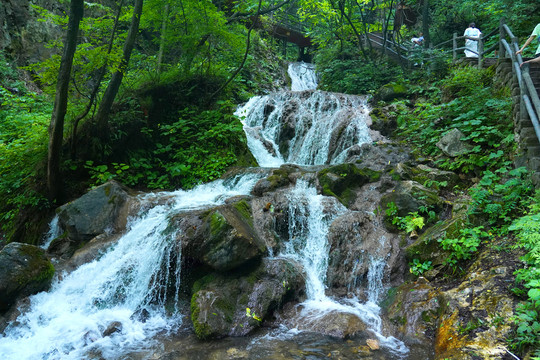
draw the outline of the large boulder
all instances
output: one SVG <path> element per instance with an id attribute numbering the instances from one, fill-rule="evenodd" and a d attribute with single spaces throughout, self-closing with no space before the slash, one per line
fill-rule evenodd
<path id="1" fill-rule="evenodd" d="M 267 251 L 265 243 L 259 237 L 253 228 L 253 220 L 250 199 L 241 197 L 233 199 L 227 204 L 204 211 L 196 211 L 179 214 L 171 219 L 169 228 L 177 230 L 177 241 L 181 243 L 184 262 L 199 263 L 218 271 L 227 271 L 232 270 L 244 264 L 261 258 Z"/>
<path id="2" fill-rule="evenodd" d="M 264 259 L 259 267 L 251 273 L 240 277 L 226 276 L 215 273 L 205 276 L 194 284 L 191 302 L 191 317 L 196 334 L 200 339 L 217 338 L 228 336 L 245 336 L 261 325 L 262 321 L 266 318 L 275 310 L 280 308 L 286 301 L 300 296 L 304 288 L 304 281 L 298 265 L 291 263 L 284 259 Z"/>
<path id="3" fill-rule="evenodd" d="M 48 289 L 55 271 L 54 267 L 45 255 L 43 250 L 35 246 L 21 243 L 10 243 L 3 248 L 0 252 L 0 311 L 5 311 L 15 302 L 17 298 L 28 296 Z"/>
<path id="4" fill-rule="evenodd" d="M 496 250 L 495 247 L 485 250 L 470 266 L 463 277 L 464 281 L 456 287 L 450 288 L 442 293 L 444 307 L 439 319 L 439 323 L 435 336 L 435 351 L 437 359 L 451 358 L 469 360 L 480 359 L 501 359 L 507 357 L 507 339 L 514 337 L 512 322 L 506 320 L 513 318 L 517 299 L 511 292 L 509 285 L 514 281 L 514 271 L 521 266 L 518 251 L 514 250 L 509 253 Z"/>
<path id="5" fill-rule="evenodd" d="M 84 243 L 101 234 L 106 233 L 114 233 L 125 229 L 128 215 L 130 194 L 128 189 L 113 180 L 94 189 L 77 199 L 60 207 L 57 211 L 59 219 L 59 226 L 64 234 L 52 242 L 49 251 L 60 255 L 66 254 L 69 256 Z"/>
<path id="6" fill-rule="evenodd" d="M 438 321 L 438 317 L 445 305 L 440 291 L 429 283 L 425 278 L 420 278 L 416 283 L 406 283 L 398 287 L 389 292 L 389 296 L 383 304 L 388 305 L 386 312 L 389 319 L 402 336 L 406 344 L 419 344 L 427 346 L 433 345 L 434 335 L 437 329 Z"/>
<path id="7" fill-rule="evenodd" d="M 427 188 L 417 182 L 408 180 L 399 183 L 393 190 L 382 197 L 380 203 L 380 209 L 386 214 L 385 219 L 385 224 L 390 231 L 396 231 L 397 227 L 393 223 L 393 216 L 405 217 L 411 213 L 425 213 L 432 210 L 435 214 L 440 214 L 445 207 L 445 200 L 438 196 L 436 191 Z M 387 213 L 387 209 L 395 208 L 395 214 Z"/>
<path id="8" fill-rule="evenodd" d="M 360 211 L 346 213 L 334 220 L 329 230 L 328 238 L 330 246 L 329 266 L 327 276 L 328 286 L 339 295 L 344 295 L 348 294 L 360 297 L 364 297 L 363 291 L 367 288 L 368 273 L 377 267 L 377 263 L 383 268 L 382 277 L 386 282 L 392 278 L 403 274 L 403 265 L 400 255 L 399 236 L 387 232 L 381 224 L 382 220 L 374 214 Z"/>

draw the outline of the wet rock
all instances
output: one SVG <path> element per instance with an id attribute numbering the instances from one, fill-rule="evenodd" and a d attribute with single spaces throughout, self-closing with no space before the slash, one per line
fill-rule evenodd
<path id="1" fill-rule="evenodd" d="M 10 243 L 3 248 L 0 252 L 0 312 L 7 310 L 18 298 L 28 296 L 48 289 L 55 271 L 54 267 L 51 262 L 47 259 L 43 250 L 35 246 L 21 243 Z"/>
<path id="2" fill-rule="evenodd" d="M 135 320 L 144 323 L 150 318 L 150 314 L 147 309 L 143 308 L 134 312 L 130 317 L 131 320 Z"/>
<path id="3" fill-rule="evenodd" d="M 382 197 L 380 203 L 380 208 L 386 213 L 390 203 L 393 203 L 397 209 L 397 213 L 393 215 L 386 215 L 385 220 L 385 224 L 389 230 L 396 231 L 397 228 L 395 224 L 392 224 L 393 216 L 405 217 L 413 212 L 419 212 L 421 208 L 428 209 L 438 214 L 444 209 L 444 200 L 438 196 L 437 192 L 427 188 L 416 182 L 407 180 L 400 182 L 396 188 Z"/>
<path id="4" fill-rule="evenodd" d="M 406 344 L 423 345 L 428 346 L 433 344 L 433 342 L 438 323 L 438 317 L 442 311 L 442 306 L 444 306 L 444 299 L 439 290 L 423 280 L 418 282 L 405 284 L 390 292 L 389 298 L 385 302 L 386 305 L 390 299 L 391 304 L 387 309 L 387 315 L 393 325 L 403 337 Z"/>
<path id="5" fill-rule="evenodd" d="M 462 140 L 460 140 L 466 136 L 459 130 L 454 128 L 445 134 L 436 145 L 440 148 L 442 152 L 448 156 L 455 157 L 463 154 L 471 148 L 469 144 Z"/>
<path id="6" fill-rule="evenodd" d="M 122 323 L 118 321 L 113 321 L 115 322 L 111 322 L 103 332 L 101 336 L 106 337 L 118 332 L 121 332 L 123 328 L 123 327 Z"/>
<path id="7" fill-rule="evenodd" d="M 377 350 L 381 349 L 380 348 L 379 343 L 377 340 L 373 339 L 369 339 L 365 341 L 367 345 L 372 351 Z"/>
<path id="8" fill-rule="evenodd" d="M 506 340 L 513 336 L 511 323 L 505 320 L 512 318 L 517 300 L 510 291 L 509 286 L 513 281 L 513 273 L 519 265 L 518 255 L 515 250 L 510 253 L 487 249 L 470 266 L 463 277 L 464 281 L 456 287 L 446 290 L 442 294 L 446 306 L 440 318 L 435 340 L 435 349 L 437 358 L 484 359 L 501 359 L 506 355 Z"/>
<path id="9" fill-rule="evenodd" d="M 101 337 L 99 334 L 94 331 L 89 331 L 84 334 L 83 339 L 85 345 L 89 345 L 100 339 Z"/>
<path id="10" fill-rule="evenodd" d="M 347 339 L 360 334 L 364 335 L 367 328 L 366 324 L 357 316 L 350 313 L 340 312 L 336 310 L 308 309 L 303 307 L 303 305 L 296 305 L 288 304 L 278 316 L 279 322 L 289 328 L 293 328 L 304 331 L 318 333 L 324 335 L 342 339 Z"/>
<path id="11" fill-rule="evenodd" d="M 358 188 L 367 183 L 377 181 L 380 177 L 381 173 L 367 168 L 360 169 L 354 164 L 349 163 L 332 166 L 317 173 L 317 177 L 322 190 L 323 195 L 331 196 L 335 197 L 346 206 L 353 202 L 355 197 L 354 188 Z"/>
<path id="12" fill-rule="evenodd" d="M 393 173 L 399 175 L 400 179 L 405 180 L 413 180 L 428 187 L 441 188 L 452 188 L 457 185 L 460 184 L 461 180 L 457 174 L 450 171 L 446 171 L 430 167 L 426 165 L 420 164 L 417 166 L 412 167 L 403 163 L 396 165 Z"/>
<path id="13" fill-rule="evenodd" d="M 379 131 L 382 135 L 386 136 L 390 136 L 397 127 L 397 115 L 401 112 L 406 111 L 406 106 L 400 103 L 394 103 L 383 107 L 373 108 L 370 113 L 370 117 L 372 121 L 371 129 Z"/>
<path id="14" fill-rule="evenodd" d="M 113 233 L 125 229 L 128 214 L 130 194 L 128 189 L 116 182 L 111 181 L 92 190 L 81 197 L 69 203 L 64 205 L 57 210 L 59 218 L 59 225 L 64 234 L 60 237 L 54 240 L 49 248 L 49 252 L 59 255 L 65 255 L 69 256 L 84 243 L 101 234 L 106 233 Z"/>
<path id="15" fill-rule="evenodd" d="M 227 271 L 261 258 L 267 251 L 266 245 L 254 230 L 250 197 L 239 197 L 229 201 L 224 205 L 205 210 L 198 210 L 181 213 L 172 217 L 169 221 L 168 231 L 175 233 L 177 243 L 181 245 L 183 267 L 187 269 L 192 268 L 194 264 L 202 264 L 218 271 Z"/>
<path id="16" fill-rule="evenodd" d="M 465 227 L 468 220 L 468 203 L 467 198 L 456 200 L 452 205 L 452 213 L 450 218 L 439 222 L 428 228 L 410 245 L 406 249 L 407 262 L 412 262 L 415 258 L 422 262 L 430 261 L 433 268 L 423 275 L 429 279 L 433 279 L 444 267 L 446 259 L 449 257 L 450 253 L 444 250 L 438 240 L 446 238 L 456 238 L 461 236 L 460 230 Z"/>
<path id="17" fill-rule="evenodd" d="M 401 278 L 404 270 L 400 255 L 399 237 L 386 231 L 382 222 L 376 215 L 360 211 L 346 213 L 334 220 L 329 230 L 328 239 L 330 247 L 329 266 L 327 276 L 329 288 L 342 294 L 350 293 L 363 298 L 362 290 L 366 289 L 368 272 L 375 263 L 379 263 L 384 267 L 381 275 L 386 282 L 393 277 Z"/>
<path id="18" fill-rule="evenodd" d="M 282 259 L 264 259 L 258 269 L 248 275 L 237 277 L 228 277 L 218 274 L 210 274 L 196 282 L 193 287 L 193 295 L 191 301 L 191 317 L 197 337 L 202 339 L 229 336 L 242 336 L 246 335 L 261 325 L 261 322 L 288 299 L 299 297 L 303 290 L 303 278 L 296 265 Z"/>
<path id="19" fill-rule="evenodd" d="M 259 180 L 252 190 L 252 194 L 256 196 L 261 196 L 266 193 L 274 191 L 279 188 L 288 186 L 292 183 L 291 174 L 300 171 L 299 167 L 292 165 L 284 165 L 277 169 L 273 170 L 271 175 L 263 179 Z"/>

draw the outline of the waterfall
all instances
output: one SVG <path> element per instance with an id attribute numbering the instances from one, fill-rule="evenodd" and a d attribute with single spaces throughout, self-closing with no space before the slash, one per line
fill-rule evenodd
<path id="1" fill-rule="evenodd" d="M 264 175 L 248 174 L 197 186 L 194 190 L 157 193 L 139 196 L 141 212 L 130 220 L 125 233 L 101 256 L 68 274 L 57 274 L 49 291 L 31 296 L 29 308 L 12 323 L 0 338 L 0 353 L 5 360 L 38 359 L 124 358 L 127 353 L 150 348 L 157 344 L 156 335 L 174 331 L 183 322 L 176 306 L 179 297 L 181 248 L 175 239 L 180 235 L 168 228 L 168 219 L 180 212 L 219 205 L 232 196 L 249 194 L 256 183 Z M 252 98 L 235 113 L 242 118 L 250 149 L 261 167 L 277 167 L 285 163 L 304 165 L 336 164 L 345 161 L 351 149 L 372 141 L 367 125 L 368 107 L 364 97 L 316 91 L 317 81 L 313 66 L 297 62 L 289 67 L 293 90 Z M 329 228 L 333 221 L 348 210 L 333 197 L 319 195 L 312 180 L 299 178 L 288 194 L 288 236 L 278 254 L 269 256 L 288 258 L 302 264 L 306 278 L 307 301 L 303 302 L 301 315 L 315 320 L 330 312 L 345 312 L 359 317 L 377 337 L 382 345 L 401 358 L 409 351 L 400 340 L 382 334 L 382 322 L 378 303 L 384 290 L 383 277 L 385 262 L 380 256 L 371 253 L 367 282 L 367 302 L 356 299 L 338 299 L 327 296 L 326 280 L 330 247 L 328 241 Z M 51 223 L 49 232 L 44 239 L 44 249 L 59 235 L 56 217 Z M 107 336 L 103 330 L 115 323 L 123 328 Z"/>
<path id="2" fill-rule="evenodd" d="M 47 250 L 50 245 L 54 239 L 55 239 L 62 234 L 60 234 L 61 229 L 60 229 L 58 221 L 59 221 L 58 215 L 55 215 L 49 224 L 49 229 L 45 236 L 43 238 L 43 243 L 41 246 L 42 249 Z"/>
<path id="3" fill-rule="evenodd" d="M 315 70 L 315 68 L 312 64 L 301 62 L 298 62 L 289 64 L 288 73 L 291 79 L 291 90 L 294 91 L 314 90 L 317 88 L 318 82 Z"/>
<path id="4" fill-rule="evenodd" d="M 305 165 L 317 165 L 341 163 L 346 159 L 349 149 L 373 141 L 366 124 L 369 112 L 365 97 L 316 91 L 286 91 L 252 98 L 234 113 L 242 119 L 248 139 L 248 145 L 260 166 L 265 167 L 274 167 L 286 163 Z M 295 74 L 294 69 L 311 75 L 293 75 L 292 79 L 315 78 L 313 68 L 300 65 L 291 65 L 288 71 Z M 299 88 L 305 86 L 295 84 L 306 82 L 302 80 L 294 80 L 292 85 Z"/>
<path id="5" fill-rule="evenodd" d="M 221 180 L 200 186 L 190 191 L 180 191 L 147 195 L 138 199 L 143 203 L 155 204 L 160 199 L 170 199 L 163 204 L 155 206 L 141 206 L 143 210 L 136 219 L 132 219 L 125 234 L 101 257 L 80 267 L 71 273 L 55 280 L 50 291 L 37 294 L 31 297 L 30 308 L 6 329 L 4 337 L 0 337 L 0 352 L 3 360 L 40 359 L 75 359 L 88 358 L 93 351 L 98 351 L 101 356 L 108 359 L 117 358 L 128 351 L 148 348 L 152 343 L 152 335 L 175 329 L 181 320 L 174 310 L 166 311 L 166 305 L 170 302 L 176 304 L 178 298 L 180 249 L 173 241 L 175 234 L 167 230 L 169 216 L 183 210 L 218 205 L 231 196 L 248 194 L 260 176 L 252 174 L 226 181 Z M 113 322 L 119 322 L 123 330 L 108 336 L 102 336 L 103 331 Z M 177 289 L 174 294 L 170 294 L 169 288 Z"/>
<path id="6" fill-rule="evenodd" d="M 289 195 L 289 237 L 284 249 L 279 256 L 293 259 L 302 264 L 305 272 L 307 300 L 301 304 L 302 310 L 301 315 L 311 322 L 315 322 L 326 314 L 335 311 L 353 314 L 362 320 L 377 337 L 381 344 L 400 357 L 408 354 L 408 348 L 399 340 L 391 336 L 383 336 L 382 331 L 382 320 L 380 316 L 380 308 L 377 303 L 384 288 L 382 283 L 385 261 L 375 257 L 371 257 L 368 275 L 368 301 L 363 303 L 356 299 L 335 299 L 328 297 L 325 293 L 325 284 L 329 255 L 328 232 L 333 219 L 348 210 L 334 199 L 318 195 L 316 189 L 305 180 L 299 180 Z"/>

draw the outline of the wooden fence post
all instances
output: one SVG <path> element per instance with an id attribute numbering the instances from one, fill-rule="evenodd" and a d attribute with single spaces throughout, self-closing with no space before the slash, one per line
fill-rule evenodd
<path id="1" fill-rule="evenodd" d="M 481 69 L 483 65 L 484 47 L 484 43 L 482 38 L 482 34 L 480 34 L 478 41 L 478 68 Z"/>
<path id="2" fill-rule="evenodd" d="M 453 33 L 453 63 L 455 63 L 457 58 L 457 33 Z"/>

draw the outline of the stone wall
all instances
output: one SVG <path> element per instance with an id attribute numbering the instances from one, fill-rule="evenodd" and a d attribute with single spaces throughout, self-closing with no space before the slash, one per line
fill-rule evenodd
<path id="1" fill-rule="evenodd" d="M 518 155 L 515 160 L 516 166 L 526 166 L 532 173 L 532 178 L 536 187 L 540 186 L 540 145 L 532 124 L 526 112 L 522 113 L 521 108 L 521 97 L 518 79 L 512 68 L 512 63 L 510 58 L 499 59 L 496 65 L 496 69 L 495 82 L 496 86 L 504 86 L 510 89 L 513 102 L 512 115 L 514 125 L 515 139 L 518 145 Z"/>

